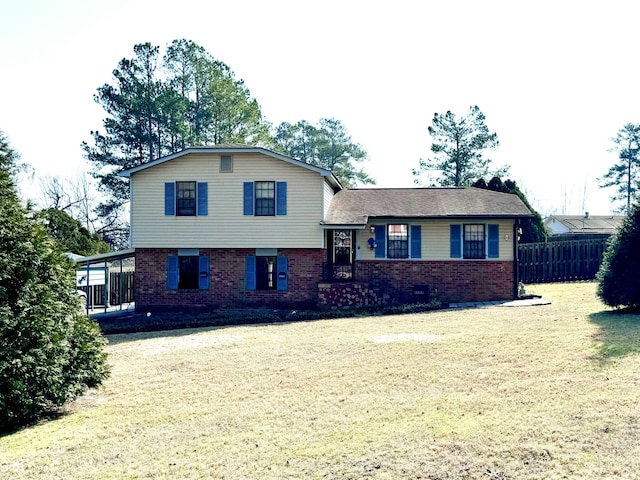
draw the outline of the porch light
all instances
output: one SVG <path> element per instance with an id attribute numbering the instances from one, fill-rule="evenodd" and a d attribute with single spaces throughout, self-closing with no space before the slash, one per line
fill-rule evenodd
<path id="1" fill-rule="evenodd" d="M 370 228 L 370 233 L 374 234 L 375 232 L 375 225 L 371 225 Z"/>

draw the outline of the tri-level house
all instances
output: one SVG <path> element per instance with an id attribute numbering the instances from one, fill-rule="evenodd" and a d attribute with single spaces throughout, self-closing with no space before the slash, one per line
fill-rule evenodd
<path id="1" fill-rule="evenodd" d="M 532 215 L 517 196 L 473 188 L 345 189 L 331 172 L 260 147 L 236 145 L 221 145 L 185 150 L 128 170 L 121 175 L 131 178 L 131 247 L 135 249 L 136 272 L 135 285 L 136 307 L 141 310 L 193 307 L 213 308 L 221 306 L 263 305 L 272 307 L 319 306 L 335 307 L 417 301 L 438 298 L 444 302 L 510 299 L 517 295 L 516 251 L 519 219 Z"/>

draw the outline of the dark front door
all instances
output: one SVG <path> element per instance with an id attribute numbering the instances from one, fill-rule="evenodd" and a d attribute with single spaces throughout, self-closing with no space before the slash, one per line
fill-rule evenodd
<path id="1" fill-rule="evenodd" d="M 353 280 L 353 259 L 354 255 L 353 238 L 353 230 L 333 230 L 331 238 L 330 260 L 332 280 L 337 281 L 349 281 Z"/>

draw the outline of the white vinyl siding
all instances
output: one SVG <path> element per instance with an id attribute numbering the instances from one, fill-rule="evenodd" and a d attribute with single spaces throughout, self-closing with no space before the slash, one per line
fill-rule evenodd
<path id="1" fill-rule="evenodd" d="M 327 213 L 329 209 L 332 199 L 334 195 L 334 190 L 326 179 L 323 183 L 323 218 L 326 218 Z"/>
<path id="2" fill-rule="evenodd" d="M 370 249 L 368 243 L 368 238 L 375 238 L 375 234 L 369 232 L 371 224 L 378 225 L 384 225 L 402 223 L 421 226 L 421 258 L 416 261 L 442 260 L 440 261 L 459 260 L 450 258 L 450 224 L 499 224 L 499 258 L 490 260 L 499 260 L 510 261 L 514 260 L 513 249 L 513 220 L 501 220 L 477 218 L 471 218 L 467 220 L 417 220 L 403 219 L 384 221 L 373 221 L 363 230 L 357 230 L 357 246 L 360 260 L 375 260 L 375 251 Z"/>
<path id="3" fill-rule="evenodd" d="M 132 205 L 132 246 L 140 248 L 170 248 L 176 246 L 198 248 L 322 248 L 323 236 L 320 223 L 323 217 L 322 206 L 322 193 L 323 177 L 318 173 L 261 154 L 249 153 L 233 155 L 233 172 L 221 174 L 219 170 L 220 155 L 210 154 L 193 154 L 177 158 L 133 174 L 131 180 L 136 203 Z M 195 180 L 208 183 L 208 217 L 173 217 L 164 215 L 164 182 Z M 262 217 L 243 216 L 243 181 L 266 181 L 287 182 L 287 215 Z"/>

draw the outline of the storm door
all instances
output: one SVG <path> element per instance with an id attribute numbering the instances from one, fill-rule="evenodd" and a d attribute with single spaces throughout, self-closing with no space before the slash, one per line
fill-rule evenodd
<path id="1" fill-rule="evenodd" d="M 332 280 L 337 281 L 349 281 L 353 280 L 353 260 L 354 256 L 353 239 L 353 230 L 333 230 L 331 241 L 331 248 L 330 252 L 331 256 L 330 263 L 331 264 Z"/>

